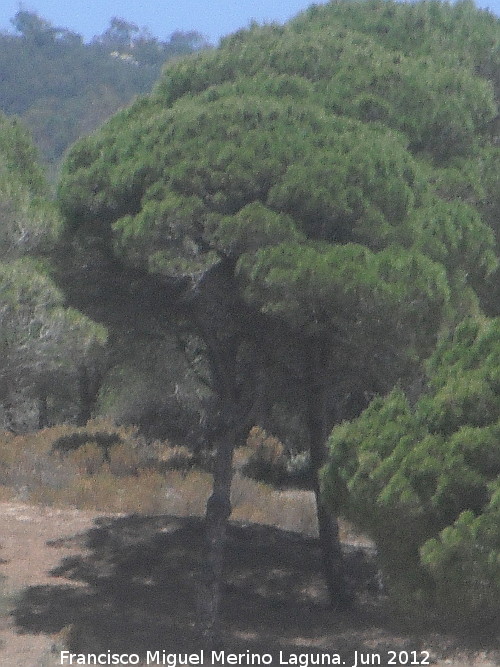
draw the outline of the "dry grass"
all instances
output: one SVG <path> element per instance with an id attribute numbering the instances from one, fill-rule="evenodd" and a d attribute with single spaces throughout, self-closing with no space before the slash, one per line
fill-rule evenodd
<path id="1" fill-rule="evenodd" d="M 317 525 L 314 498 L 312 492 L 298 491 L 277 491 L 267 484 L 255 481 L 236 474 L 233 480 L 232 495 L 233 512 L 231 518 L 238 521 L 268 525 L 283 529 L 299 532 L 312 536 L 317 534 Z"/>
<path id="2" fill-rule="evenodd" d="M 164 513 L 179 516 L 202 516 L 211 490 L 212 479 L 210 474 L 192 467 L 191 455 L 186 448 L 172 446 L 167 442 L 145 443 L 133 428 L 118 428 L 110 422 L 89 422 L 85 430 L 63 425 L 20 436 L 4 433 L 0 433 L 0 500 L 16 499 L 43 505 L 142 515 Z M 245 523 L 260 523 L 314 535 L 317 531 L 313 497 L 310 493 L 299 491 L 276 491 L 269 485 L 246 478 L 239 471 L 253 449 L 251 445 L 236 452 L 235 461 L 236 472 L 232 490 L 233 520 Z M 68 442 L 76 438 L 84 443 L 67 451 L 53 451 L 55 443 Z M 117 443 L 109 447 L 107 456 L 101 442 L 107 436 L 117 436 Z"/>
<path id="3" fill-rule="evenodd" d="M 183 651 L 194 645 L 195 587 L 199 579 L 203 554 L 201 525 L 197 519 L 179 520 L 165 515 L 202 517 L 212 484 L 211 474 L 193 468 L 189 451 L 165 442 L 145 443 L 133 429 L 117 429 L 111 424 L 95 422 L 83 430 L 62 426 L 23 436 L 0 434 L 0 501 L 16 498 L 32 503 L 128 515 L 101 518 L 88 534 L 77 536 L 86 549 L 79 556 L 65 557 L 53 574 L 80 583 L 72 589 L 67 583 L 28 587 L 14 604 L 5 596 L 5 614 L 13 606 L 17 627 L 25 633 L 52 636 L 52 647 L 39 654 L 36 665 L 53 665 L 56 653 L 63 648 L 93 652 L 98 647 L 135 652 L 153 646 L 158 637 L 168 636 Z M 241 472 L 252 450 L 250 445 L 236 452 L 232 492 L 233 520 L 252 527 L 232 525 L 228 532 L 228 591 L 224 605 L 224 622 L 231 647 L 266 652 L 284 647 L 290 650 L 341 650 L 347 657 L 355 648 L 368 651 L 420 646 L 431 648 L 435 639 L 422 640 L 402 634 L 365 601 L 360 616 L 325 613 L 325 594 L 316 540 L 307 539 L 317 533 L 313 493 L 294 490 L 277 490 L 267 484 L 244 477 Z M 81 441 L 82 445 L 67 452 L 53 452 L 54 442 Z M 342 526 L 341 539 L 360 545 L 363 540 Z M 64 537 L 47 547 L 67 549 L 76 537 Z M 437 655 L 457 652 L 438 637 Z M 449 664 L 488 666 L 495 663 L 476 661 L 477 650 L 467 662 Z M 117 435 L 107 452 L 103 447 L 104 435 Z M 274 528 L 302 532 L 302 536 L 281 532 Z M 82 583 L 92 594 L 82 596 Z M 2 593 L 0 585 L 0 618 L 2 614 Z"/>

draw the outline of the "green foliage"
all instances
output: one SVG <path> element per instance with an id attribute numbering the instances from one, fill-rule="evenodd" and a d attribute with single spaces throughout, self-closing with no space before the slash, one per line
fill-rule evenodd
<path id="1" fill-rule="evenodd" d="M 297 229 L 292 217 L 271 210 L 258 201 L 246 206 L 232 216 L 226 216 L 216 219 L 216 227 L 215 231 L 218 247 L 227 254 L 238 255 L 251 253 L 263 247 L 267 247 L 286 242 L 299 242 L 305 238 Z"/>
<path id="2" fill-rule="evenodd" d="M 116 242 L 123 253 L 133 252 L 135 262 L 139 261 L 141 251 L 148 254 L 160 250 L 164 238 L 170 249 L 201 261 L 202 251 L 213 252 L 212 230 L 237 255 L 245 249 L 236 245 L 243 214 L 247 229 L 260 224 L 262 204 L 276 214 L 288 213 L 289 218 L 281 218 L 281 233 L 294 240 L 304 236 L 332 242 L 362 241 L 375 248 L 397 241 L 410 244 L 413 231 L 405 225 L 408 215 L 422 199 L 425 187 L 410 156 L 396 138 L 380 129 L 365 128 L 359 123 L 324 117 L 314 105 L 298 107 L 272 99 L 247 97 L 242 100 L 229 90 L 227 96 L 209 103 L 204 99 L 179 102 L 175 111 L 157 111 L 148 137 L 143 136 L 145 118 L 129 115 L 123 119 L 128 129 L 128 137 L 107 148 L 89 170 L 79 170 L 77 188 L 72 188 L 71 197 L 77 197 L 87 175 L 95 180 L 97 170 L 107 169 L 112 162 L 117 166 L 112 186 L 101 189 L 94 204 L 103 216 L 115 215 L 124 206 L 133 206 L 140 197 L 141 209 L 137 214 L 125 216 L 114 224 Z M 122 132 L 117 120 L 112 131 Z M 250 213 L 255 216 L 255 222 L 249 223 Z M 152 142 L 153 135 L 161 138 Z"/>
<path id="3" fill-rule="evenodd" d="M 35 13 L 27 10 L 19 10 L 12 22 L 18 34 L 14 35 L 5 33 L 0 35 L 0 68 L 2 75 L 0 82 L 0 109 L 5 113 L 19 115 L 32 132 L 43 159 L 55 170 L 66 148 L 78 138 L 91 132 L 113 113 L 131 101 L 134 96 L 148 92 L 160 74 L 162 65 L 168 60 L 208 46 L 205 40 L 196 32 L 174 32 L 168 41 L 157 40 L 147 31 L 116 17 L 112 19 L 109 29 L 88 44 L 84 43 L 81 36 L 68 30 L 55 27 Z"/>
<path id="4" fill-rule="evenodd" d="M 422 399 L 421 410 L 432 432 L 448 435 L 468 424 L 479 427 L 500 419 L 500 406 L 498 402 L 498 393 L 500 389 L 500 351 L 496 345 L 500 330 L 500 322 L 496 319 L 484 324 L 470 320 L 460 325 L 449 340 L 443 341 L 429 360 L 428 364 L 431 377 L 430 383 L 433 391 L 432 399 Z"/>
<path id="5" fill-rule="evenodd" d="M 448 170 L 458 171 L 463 159 L 473 157 L 487 141 L 489 123 L 496 112 L 491 86 L 473 73 L 468 63 L 432 62 L 426 53 L 404 55 L 378 34 L 354 32 L 343 25 L 345 5 L 336 3 L 300 18 L 284 28 L 253 28 L 225 40 L 221 48 L 169 66 L 155 92 L 112 120 L 101 134 L 75 146 L 67 161 L 60 188 L 61 202 L 70 224 L 99 218 L 114 223 L 115 248 L 127 261 L 163 273 L 195 273 L 213 264 L 221 250 L 242 254 L 238 219 L 231 223 L 229 216 L 242 216 L 246 206 L 258 202 L 274 213 L 289 215 L 285 225 L 291 234 L 336 243 L 361 243 L 376 251 L 389 245 L 415 246 L 450 269 L 482 276 L 494 267 L 492 234 L 472 206 L 467 206 L 460 191 L 446 189 L 447 206 L 434 185 L 439 172 L 441 184 Z M 370 13 L 370 3 L 359 3 L 348 10 L 356 14 Z M 404 15 L 411 9 L 395 4 L 392 11 Z"/>
<path id="6" fill-rule="evenodd" d="M 498 23 L 478 10 L 465 12 L 473 27 L 466 37 L 464 8 L 429 2 L 417 10 L 406 4 L 369 2 L 331 3 L 308 11 L 284 27 L 253 27 L 223 40 L 221 47 L 169 64 L 153 92 L 113 117 L 99 132 L 75 144 L 67 156 L 59 186 L 59 201 L 64 218 L 65 240 L 73 249 L 76 267 L 87 267 L 97 295 L 121 280 L 99 269 L 107 264 L 143 295 L 153 287 L 166 290 L 165 304 L 149 305 L 144 310 L 199 335 L 200 317 L 227 357 L 242 358 L 252 350 L 267 350 L 264 366 L 266 391 L 296 410 L 307 402 L 305 386 L 319 373 L 318 385 L 341 406 L 336 413 L 330 403 L 325 423 L 342 415 L 347 396 L 387 390 L 396 379 L 406 377 L 432 349 L 439 334 L 479 307 L 475 291 L 497 267 L 494 227 L 497 191 L 494 124 L 496 117 L 495 56 L 484 45 L 498 35 Z M 439 27 L 421 31 L 422 43 L 401 26 L 398 44 L 392 31 L 378 28 L 386 21 L 410 26 L 436 11 Z M 235 371 L 238 383 L 256 382 L 248 365 Z M 444 39 L 451 53 L 437 58 Z M 485 43 L 477 26 L 487 26 Z M 324 361 L 318 362 L 312 350 L 320 350 Z M 469 46 L 482 52 L 467 54 Z"/>
<path id="7" fill-rule="evenodd" d="M 490 509 L 479 516 L 470 511 L 464 511 L 453 524 L 442 531 L 439 538 L 429 540 L 422 548 L 422 563 L 428 568 L 437 584 L 437 595 L 442 599 L 446 598 L 462 617 L 462 624 L 467 627 L 471 617 L 482 621 L 486 620 L 496 622 L 498 611 L 498 593 L 500 577 L 500 542 L 498 538 L 498 528 L 500 517 L 497 502 Z M 467 606 L 463 608 L 463 590 L 467 591 Z"/>
<path id="8" fill-rule="evenodd" d="M 43 172 L 38 162 L 38 155 L 26 128 L 17 119 L 10 119 L 0 112 L 0 150 L 2 157 L 2 168 L 29 189 L 34 196 L 46 194 L 46 186 Z"/>
<path id="9" fill-rule="evenodd" d="M 39 270 L 39 266 L 33 262 L 25 259 L 6 264 L 0 264 L 1 343 L 2 351 L 2 365 L 1 376 L 4 392 L 8 386 L 9 393 L 17 389 L 29 388 L 47 380 L 47 376 L 58 371 L 74 371 L 75 367 L 94 346 L 106 343 L 106 331 L 75 310 L 63 308 L 63 296 L 48 276 Z"/>
<path id="10" fill-rule="evenodd" d="M 415 603 L 432 603 L 447 618 L 468 626 L 494 621 L 500 612 L 500 541 L 498 505 L 500 472 L 500 384 L 499 380 L 500 324 L 499 319 L 479 321 L 470 319 L 464 322 L 440 344 L 428 363 L 428 391 L 412 408 L 402 390 L 395 390 L 385 398 L 376 398 L 358 419 L 335 428 L 330 439 L 330 459 L 323 473 L 324 490 L 332 509 L 355 523 L 375 539 L 390 593 L 407 613 Z"/>
<path id="11" fill-rule="evenodd" d="M 13 428 L 13 410 L 29 413 L 28 404 L 42 397 L 45 402 L 48 396 L 64 396 L 65 402 L 72 393 L 78 365 L 85 363 L 104 347 L 107 337 L 105 329 L 97 325 L 76 310 L 65 308 L 62 294 L 51 280 L 46 256 L 53 248 L 60 229 L 60 218 L 54 205 L 47 197 L 47 187 L 36 159 L 36 153 L 25 131 L 18 121 L 12 121 L 0 114 L 0 291 L 0 404 L 4 411 L 6 426 Z"/>
<path id="12" fill-rule="evenodd" d="M 498 67 L 498 22 L 486 14 L 469 9 L 465 17 L 461 7 L 452 7 L 443 3 L 417 3 L 417 10 L 412 5 L 373 1 L 329 3 L 304 13 L 284 28 L 270 27 L 242 31 L 223 40 L 221 49 L 169 68 L 157 89 L 168 105 L 186 94 L 196 94 L 213 86 L 266 72 L 281 75 L 298 75 L 309 81 L 327 108 L 335 113 L 353 116 L 367 122 L 382 122 L 405 133 L 413 150 L 430 154 L 438 163 L 473 152 L 497 114 L 492 92 Z M 429 26 L 435 14 L 442 16 L 435 29 L 427 30 L 417 27 L 421 20 Z M 487 80 L 474 76 L 479 68 Z M 449 53 L 445 53 L 442 42 L 449 43 Z"/>
<path id="13" fill-rule="evenodd" d="M 385 47 L 405 55 L 424 56 L 431 54 L 434 61 L 457 65 L 481 66 L 481 75 L 492 75 L 498 54 L 497 47 L 498 20 L 490 12 L 479 10 L 471 0 L 463 0 L 452 5 L 435 0 L 401 5 L 393 1 L 369 0 L 365 2 L 354 2 L 344 1 L 311 8 L 293 22 L 298 31 L 308 28 L 327 27 L 333 18 L 343 26 L 371 36 L 383 43 Z"/>
<path id="14" fill-rule="evenodd" d="M 429 343 L 436 321 L 442 314 L 448 299 L 448 286 L 442 269 L 421 255 L 407 253 L 394 246 L 375 254 L 358 244 L 330 245 L 325 244 L 295 245 L 287 244 L 262 249 L 251 258 L 244 257 L 240 262 L 241 271 L 248 273 L 248 298 L 259 303 L 264 310 L 287 319 L 294 328 L 308 334 L 335 333 L 342 341 L 351 337 L 351 342 L 362 347 L 374 340 L 390 337 L 387 327 L 388 318 L 396 325 L 400 337 L 405 330 L 405 344 L 410 348 L 412 339 L 416 342 L 420 335 L 420 347 Z"/>
<path id="15" fill-rule="evenodd" d="M 47 197 L 47 188 L 42 171 L 37 161 L 37 154 L 26 131 L 18 121 L 9 119 L 0 113 L 0 253 L 3 261 L 11 260 L 32 252 L 46 252 L 52 247 L 57 237 L 60 226 L 60 220 L 55 207 Z"/>
<path id="16" fill-rule="evenodd" d="M 466 273 L 470 281 L 490 273 L 497 268 L 497 260 L 494 250 L 495 240 L 493 230 L 485 225 L 477 209 L 459 200 L 448 202 L 437 200 L 428 208 L 423 208 L 416 213 L 420 220 L 411 220 L 412 228 L 422 230 L 420 238 L 415 244 L 424 254 L 456 271 L 460 271 Z"/>
<path id="17" fill-rule="evenodd" d="M 102 149 L 93 148 L 93 139 L 78 145 L 71 154 L 59 193 L 69 226 L 78 222 L 93 226 L 93 219 L 112 220 L 115 249 L 130 264 L 165 274 L 197 273 L 217 262 L 222 252 L 241 257 L 240 267 L 255 267 L 242 273 L 253 281 L 264 273 L 256 267 L 273 263 L 283 251 L 288 259 L 297 255 L 296 283 L 307 272 L 313 276 L 319 267 L 308 266 L 307 254 L 323 259 L 323 279 L 331 282 L 322 298 L 337 291 L 344 269 L 336 263 L 344 256 L 346 273 L 360 270 L 348 244 L 355 241 L 376 250 L 395 243 L 401 247 L 371 260 L 372 270 L 365 266 L 365 293 L 378 277 L 375 261 L 387 272 L 390 258 L 394 258 L 394 277 L 406 274 L 397 263 L 410 267 L 415 261 L 428 275 L 410 272 L 414 285 L 436 280 L 430 263 L 416 256 L 416 248 L 434 256 L 452 271 L 464 265 L 484 274 L 493 262 L 491 234 L 474 212 L 458 202 L 455 207 L 466 212 L 460 218 L 445 210 L 445 204 L 427 194 L 431 191 L 398 136 L 381 128 L 326 115 L 314 104 L 291 105 L 287 98 L 235 97 L 236 87 L 226 85 L 220 97 L 212 93 L 179 101 L 172 110 L 161 108 L 154 98 L 148 104 L 144 100 L 111 122 L 104 133 Z M 437 254 L 431 216 L 439 220 L 439 215 L 449 218 L 449 234 L 467 238 L 477 231 L 482 239 L 467 247 L 458 237 L 455 243 L 464 253 L 452 263 L 451 250 Z M 323 250 L 293 246 L 305 238 L 327 242 Z M 444 305 L 447 289 L 440 278 L 441 301 Z M 338 279 L 331 272 L 331 264 L 337 264 Z M 302 307 L 310 298 L 310 292 L 300 303 Z M 370 258 L 360 246 L 358 253 Z M 249 293 L 260 287 L 249 285 Z M 303 316 L 315 318 L 314 312 Z"/>

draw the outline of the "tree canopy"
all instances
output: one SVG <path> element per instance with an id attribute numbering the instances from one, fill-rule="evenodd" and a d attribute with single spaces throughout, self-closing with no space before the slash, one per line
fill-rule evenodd
<path id="1" fill-rule="evenodd" d="M 30 404 L 42 400 L 45 405 L 48 396 L 58 395 L 74 393 L 78 366 L 87 362 L 106 341 L 106 330 L 75 310 L 65 308 L 63 295 L 50 278 L 47 257 L 52 250 L 60 228 L 60 219 L 54 203 L 48 198 L 48 188 L 41 169 L 36 160 L 36 152 L 27 133 L 19 123 L 0 114 L 0 345 L 1 351 L 0 374 L 0 404 L 4 413 L 4 423 L 8 428 L 16 429 L 14 412 L 23 412 L 23 427 L 34 424 L 27 416 L 31 409 Z"/>
<path id="2" fill-rule="evenodd" d="M 474 300 L 470 289 L 483 281 L 496 266 L 494 234 L 484 205 L 494 191 L 492 179 L 482 178 L 476 165 L 494 153 L 495 92 L 491 80 L 478 75 L 472 59 L 432 59 L 440 31 L 428 35 L 426 52 L 413 38 L 398 47 L 363 17 L 388 13 L 419 23 L 412 13 L 437 11 L 462 30 L 465 8 L 434 5 L 419 8 L 372 2 L 355 5 L 339 3 L 313 8 L 284 27 L 254 27 L 226 39 L 219 48 L 170 65 L 151 96 L 138 101 L 109 122 L 101 132 L 72 148 L 60 184 L 60 199 L 68 233 L 97 242 L 105 257 L 170 285 L 194 286 L 215 267 L 230 262 L 240 298 L 257 311 L 311 335 L 335 331 L 340 340 L 368 327 L 362 311 L 382 328 L 391 307 L 396 308 L 395 322 L 410 321 L 403 304 L 428 300 L 419 312 L 429 326 L 408 327 L 407 350 L 417 356 L 432 347 L 448 302 L 467 310 Z M 481 24 L 495 21 L 470 8 L 465 14 Z M 344 14 L 360 17 L 347 26 Z M 472 174 L 468 192 L 463 173 Z"/>
<path id="3" fill-rule="evenodd" d="M 496 91 L 489 60 L 481 71 L 474 59 L 457 56 L 464 43 L 458 39 L 455 57 L 435 58 L 440 29 L 426 33 L 425 50 L 406 29 L 407 42 L 395 46 L 390 33 L 362 16 L 390 13 L 419 26 L 413 13 L 442 14 L 455 32 L 463 29 L 465 12 L 474 25 L 492 21 L 491 35 L 498 27 L 495 20 L 472 8 L 426 3 L 418 6 L 372 1 L 365 3 L 333 3 L 313 8 L 284 27 L 254 27 L 225 39 L 219 49 L 193 56 L 167 67 L 153 93 L 115 116 L 96 134 L 74 145 L 65 163 L 59 189 L 67 256 L 60 270 L 72 301 L 93 307 L 73 277 L 80 271 L 101 295 L 100 318 L 116 318 L 116 290 L 141 313 L 139 294 L 150 295 L 141 308 L 166 326 L 182 326 L 201 339 L 225 435 L 218 443 L 219 463 L 214 474 L 214 492 L 206 511 L 219 527 L 228 516 L 231 454 L 239 433 L 251 425 L 257 404 L 280 401 L 303 408 L 315 471 L 323 464 L 323 446 L 331 426 L 346 416 L 348 403 L 358 413 L 373 392 L 385 392 L 399 380 L 408 384 L 438 338 L 459 319 L 479 308 L 474 290 L 498 265 L 489 203 L 496 193 L 490 165 L 496 158 Z M 321 536 L 326 540 L 328 518 L 317 488 Z M 341 600 L 345 591 L 331 581 L 330 592 Z M 220 554 L 210 562 L 220 574 Z M 471 30 L 470 47 L 478 33 Z"/>
<path id="4" fill-rule="evenodd" d="M 74 217 L 90 205 L 84 182 L 101 178 L 92 203 L 92 214 L 111 219 L 121 254 L 126 255 L 127 238 L 134 249 L 135 263 L 154 265 L 159 272 L 175 271 L 175 262 L 160 259 L 156 233 L 185 258 L 192 273 L 216 262 L 218 217 L 234 215 L 256 200 L 274 212 L 289 215 L 297 231 L 314 240 L 341 243 L 358 242 L 376 250 L 394 243 L 406 247 L 416 244 L 419 226 L 434 224 L 439 234 L 458 224 L 462 233 L 483 244 L 480 254 L 491 241 L 491 235 L 463 196 L 440 192 L 434 185 L 443 171 L 453 171 L 491 144 L 491 123 L 497 115 L 491 82 L 475 74 L 469 63 L 432 62 L 427 54 L 395 50 L 382 32 L 366 35 L 344 26 L 343 14 L 350 12 L 362 17 L 392 9 L 392 13 L 410 15 L 425 9 L 371 2 L 353 6 L 341 3 L 313 9 L 283 28 L 254 28 L 226 39 L 221 48 L 168 67 L 152 96 L 137 103 L 110 122 L 99 135 L 76 147 L 68 160 L 61 188 L 63 204 Z M 392 113 L 372 118 L 366 107 L 379 104 L 396 105 Z M 461 25 L 463 11 L 432 4 Z M 428 207 L 440 208 L 436 222 Z M 66 196 L 74 179 L 79 187 Z M 449 136 L 455 126 L 462 138 Z M 155 250 L 147 253 L 148 235 Z M 477 21 L 484 22 L 483 13 L 477 11 Z M 222 222 L 226 236 L 230 221 Z M 181 245 L 190 236 L 195 243 Z M 195 219 L 199 229 L 190 229 Z"/>

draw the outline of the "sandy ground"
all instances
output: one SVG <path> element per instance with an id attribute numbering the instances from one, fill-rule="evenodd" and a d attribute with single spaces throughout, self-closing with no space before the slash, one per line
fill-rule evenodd
<path id="1" fill-rule="evenodd" d="M 16 598 L 22 590 L 28 587 L 53 583 L 54 579 L 49 573 L 64 557 L 81 552 L 81 544 L 73 545 L 68 541 L 58 542 L 62 538 L 85 532 L 90 529 L 95 518 L 95 513 L 73 510 L 61 510 L 17 503 L 4 503 L 0 504 L 0 574 L 5 578 L 2 583 L 2 591 L 8 598 L 0 616 L 0 666 L 5 667 L 39 667 L 58 663 L 52 651 L 56 646 L 58 639 L 57 635 L 17 633 L 13 620 L 8 613 Z"/>
<path id="2" fill-rule="evenodd" d="M 202 567 L 200 521 L 157 517 L 100 516 L 94 512 L 55 509 L 5 502 L 0 504 L 0 573 L 3 577 L 4 606 L 0 610 L 0 667 L 47 667 L 60 664 L 60 650 L 68 642 L 75 651 L 115 650 L 128 652 L 149 649 L 160 636 L 170 651 L 193 650 L 194 604 L 197 577 Z M 500 665 L 498 646 L 436 635 L 410 638 L 371 613 L 347 617 L 325 611 L 317 550 L 313 540 L 285 534 L 275 528 L 233 528 L 228 545 L 227 589 L 224 604 L 229 650 L 270 651 L 279 648 L 289 652 L 340 650 L 351 666 L 354 648 L 367 655 L 395 650 L 430 650 L 432 664 L 442 667 L 492 667 Z"/>

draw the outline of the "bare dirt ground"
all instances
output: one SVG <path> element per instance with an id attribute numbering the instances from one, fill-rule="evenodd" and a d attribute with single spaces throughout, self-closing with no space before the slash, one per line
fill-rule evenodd
<path id="1" fill-rule="evenodd" d="M 5 578 L 2 583 L 3 605 L 0 609 L 0 667 L 47 667 L 60 663 L 60 650 L 67 647 L 78 653 L 114 652 L 144 654 L 148 649 L 174 653 L 199 651 L 195 630 L 196 592 L 203 561 L 203 534 L 200 519 L 178 519 L 166 516 L 100 516 L 94 512 L 56 509 L 6 502 L 0 504 L 0 572 Z M 227 651 L 265 653 L 340 653 L 348 666 L 354 664 L 354 650 L 375 665 L 375 655 L 381 655 L 381 665 L 388 664 L 389 651 L 415 652 L 423 659 L 423 651 L 430 651 L 430 664 L 453 667 L 492 667 L 500 664 L 500 645 L 494 640 L 426 632 L 408 634 L 374 602 L 373 579 L 369 564 L 360 568 L 364 573 L 356 582 L 362 594 L 358 608 L 350 614 L 337 614 L 327 609 L 316 540 L 264 526 L 232 526 L 229 537 L 224 612 Z M 359 571 L 363 554 L 355 548 L 349 556 L 354 570 Z"/>
<path id="2" fill-rule="evenodd" d="M 81 552 L 81 546 L 72 549 L 70 541 L 59 548 L 50 547 L 51 542 L 68 535 L 74 535 L 90 529 L 93 524 L 95 513 L 73 510 L 60 510 L 16 503 L 4 502 L 0 504 L 0 558 L 1 592 L 4 599 L 0 607 L 0 665 L 7 667 L 39 667 L 46 664 L 50 665 L 51 650 L 56 640 L 49 633 L 20 634 L 13 619 L 9 614 L 10 610 L 15 608 L 16 598 L 31 587 L 54 584 L 54 579 L 49 573 L 64 557 Z"/>

